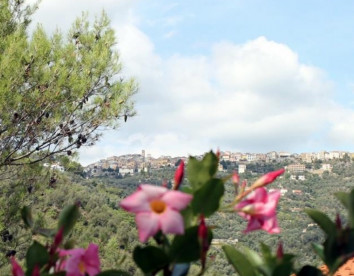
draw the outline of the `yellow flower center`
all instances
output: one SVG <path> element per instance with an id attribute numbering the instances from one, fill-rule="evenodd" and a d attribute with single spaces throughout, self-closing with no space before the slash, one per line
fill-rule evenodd
<path id="1" fill-rule="evenodd" d="M 166 203 L 161 200 L 153 200 L 155 201 L 151 201 L 150 204 L 151 210 L 156 213 L 159 214 L 163 213 L 165 210 L 167 205 L 166 204 Z"/>
<path id="2" fill-rule="evenodd" d="M 80 261 L 79 265 L 78 266 L 79 270 L 81 274 L 84 274 L 86 270 L 85 267 L 85 265 L 83 261 Z"/>

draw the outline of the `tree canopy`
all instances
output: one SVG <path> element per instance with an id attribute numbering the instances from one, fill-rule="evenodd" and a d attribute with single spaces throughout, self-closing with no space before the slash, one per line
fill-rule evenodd
<path id="1" fill-rule="evenodd" d="M 119 55 L 115 47 L 116 41 L 115 35 L 108 18 L 104 12 L 91 25 L 85 14 L 76 20 L 69 31 L 64 34 L 59 30 L 51 34 L 47 34 L 42 26 L 38 25 L 30 35 L 28 29 L 31 16 L 35 10 L 35 6 L 26 6 L 23 0 L 3 0 L 0 5 L 0 119 L 0 166 L 34 163 L 44 159 L 54 154 L 64 153 L 70 155 L 78 148 L 82 146 L 92 145 L 97 140 L 104 129 L 118 127 L 120 118 L 126 121 L 129 116 L 134 116 L 132 96 L 137 91 L 137 86 L 133 79 L 126 79 L 122 76 Z"/>

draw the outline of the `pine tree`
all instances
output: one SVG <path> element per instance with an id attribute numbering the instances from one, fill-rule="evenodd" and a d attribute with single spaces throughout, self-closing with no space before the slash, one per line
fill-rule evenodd
<path id="1" fill-rule="evenodd" d="M 121 65 L 119 61 L 119 56 L 115 47 L 116 41 L 114 32 L 105 13 L 90 24 L 85 14 L 76 20 L 66 35 L 59 31 L 50 35 L 45 32 L 42 26 L 37 26 L 33 33 L 29 35 L 28 28 L 31 17 L 36 7 L 24 5 L 24 0 L 1 0 L 0 5 L 0 123 L 0 167 L 35 163 L 55 154 L 65 154 L 70 155 L 79 147 L 93 145 L 105 129 L 118 127 L 120 118 L 126 118 L 134 115 L 132 96 L 137 91 L 137 86 L 133 79 L 125 80 L 121 74 Z"/>

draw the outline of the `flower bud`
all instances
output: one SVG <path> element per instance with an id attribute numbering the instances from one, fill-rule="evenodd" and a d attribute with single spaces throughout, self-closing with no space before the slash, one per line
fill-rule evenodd
<path id="1" fill-rule="evenodd" d="M 185 161 L 181 160 L 179 165 L 175 173 L 174 179 L 174 183 L 173 190 L 178 190 L 178 189 L 180 185 L 183 180 L 184 172 L 184 162 Z"/>
<path id="2" fill-rule="evenodd" d="M 251 188 L 254 189 L 265 186 L 271 183 L 279 176 L 285 172 L 285 169 L 279 169 L 279 170 L 271 172 L 268 173 L 264 175 L 257 180 L 252 184 Z"/>
<path id="3" fill-rule="evenodd" d="M 279 241 L 279 242 L 276 255 L 278 259 L 282 259 L 284 255 L 283 249 L 283 245 L 281 241 Z"/>
<path id="4" fill-rule="evenodd" d="M 235 193 L 237 196 L 238 192 L 238 186 L 240 178 L 236 171 L 235 171 L 232 176 L 232 181 L 234 185 L 235 189 Z"/>
<path id="5" fill-rule="evenodd" d="M 336 223 L 336 227 L 338 230 L 342 229 L 342 222 L 339 214 L 337 212 L 335 222 Z"/>
<path id="6" fill-rule="evenodd" d="M 40 276 L 40 270 L 38 265 L 35 265 L 32 272 L 31 276 Z"/>
<path id="7" fill-rule="evenodd" d="M 21 267 L 17 262 L 14 256 L 12 256 L 11 259 L 12 271 L 12 275 L 15 276 L 23 276 L 25 275 Z"/>
<path id="8" fill-rule="evenodd" d="M 60 243 L 61 244 L 63 240 L 63 235 L 64 227 L 61 227 L 57 233 L 54 238 L 54 242 L 53 245 L 55 248 L 59 247 Z"/>
<path id="9" fill-rule="evenodd" d="M 201 260 L 202 268 L 204 271 L 206 260 L 206 254 L 209 248 L 208 235 L 208 231 L 207 227 L 205 223 L 204 215 L 202 214 L 201 213 L 200 220 L 200 221 L 198 229 L 198 238 L 201 248 Z"/>

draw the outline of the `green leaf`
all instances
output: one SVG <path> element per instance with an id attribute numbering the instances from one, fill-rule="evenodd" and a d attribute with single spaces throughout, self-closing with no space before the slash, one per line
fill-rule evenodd
<path id="1" fill-rule="evenodd" d="M 247 258 L 252 264 L 254 266 L 258 266 L 262 265 L 263 261 L 261 257 L 261 256 L 258 255 L 258 253 L 245 246 L 246 247 L 242 247 L 242 251 Z"/>
<path id="2" fill-rule="evenodd" d="M 49 261 L 49 255 L 46 248 L 42 245 L 36 241 L 35 240 L 28 250 L 26 256 L 26 262 L 28 270 L 26 275 L 31 275 L 33 269 L 37 264 L 40 268 Z"/>
<path id="3" fill-rule="evenodd" d="M 190 157 L 188 162 L 187 169 L 188 178 L 192 187 L 194 191 L 198 190 L 201 187 L 213 177 L 217 171 L 218 165 L 218 159 L 216 155 L 211 151 L 205 155 L 201 161 L 200 161 L 193 157 Z"/>
<path id="4" fill-rule="evenodd" d="M 290 275 L 292 270 L 292 263 L 290 262 L 285 262 L 276 266 L 274 270 L 273 271 L 272 275 L 275 276 L 284 275 Z"/>
<path id="5" fill-rule="evenodd" d="M 325 262 L 324 248 L 321 244 L 315 243 L 313 243 L 312 246 L 317 255 L 320 257 L 323 262 Z"/>
<path id="6" fill-rule="evenodd" d="M 43 235 L 41 236 L 49 237 L 53 237 L 56 233 L 57 231 L 54 229 L 39 228 L 35 228 L 34 230 L 33 228 L 33 233 Z"/>
<path id="7" fill-rule="evenodd" d="M 305 265 L 305 266 L 301 268 L 301 269 L 297 274 L 297 276 L 323 276 L 322 272 L 315 267 L 309 265 Z"/>
<path id="8" fill-rule="evenodd" d="M 121 270 L 108 270 L 103 272 L 102 272 L 96 275 L 97 276 L 127 276 L 131 275 L 131 274 L 125 271 Z"/>
<path id="9" fill-rule="evenodd" d="M 187 263 L 198 260 L 200 258 L 200 254 L 201 250 L 198 238 L 198 226 L 194 226 L 185 230 L 185 234 L 181 235 L 175 236 L 171 245 L 170 252 L 170 259 L 177 263 Z M 212 231 L 208 228 L 208 240 L 210 245 L 212 238 Z"/>
<path id="10" fill-rule="evenodd" d="M 29 207 L 25 206 L 26 207 L 23 207 L 21 211 L 21 215 L 22 219 L 27 227 L 31 228 L 33 225 L 33 220 L 31 210 Z"/>
<path id="11" fill-rule="evenodd" d="M 342 192 L 338 192 L 336 193 L 335 194 L 335 195 L 337 198 L 342 204 L 346 209 L 349 209 L 350 201 L 350 195 L 348 193 Z"/>
<path id="12" fill-rule="evenodd" d="M 193 208 L 189 205 L 188 207 L 181 211 L 181 215 L 182 215 L 184 220 L 184 224 L 185 228 L 187 228 L 191 227 L 191 226 L 196 224 L 197 217 L 194 215 Z"/>
<path id="13" fill-rule="evenodd" d="M 207 217 L 213 214 L 219 208 L 220 200 L 224 193 L 224 184 L 222 180 L 218 179 L 211 179 L 201 188 L 194 193 L 194 196 L 191 204 L 194 214 L 203 214 Z"/>
<path id="14" fill-rule="evenodd" d="M 267 245 L 263 243 L 261 243 L 260 246 L 261 246 L 261 250 L 263 257 L 266 261 L 273 260 L 274 258 L 271 251 L 271 248 Z"/>
<path id="15" fill-rule="evenodd" d="M 330 220 L 328 216 L 325 214 L 317 210 L 313 209 L 306 209 L 305 212 L 310 216 L 313 221 L 317 223 L 324 232 L 328 235 L 334 235 L 336 232 L 336 226 L 334 222 Z"/>
<path id="16" fill-rule="evenodd" d="M 257 276 L 255 267 L 253 267 L 251 262 L 239 251 L 232 247 L 228 245 L 226 245 L 222 247 L 222 248 L 225 253 L 227 258 L 229 262 L 235 269 L 240 276 Z"/>
<path id="17" fill-rule="evenodd" d="M 349 223 L 352 229 L 353 227 L 354 229 L 354 189 L 350 192 L 349 203 L 348 209 L 349 211 Z"/>
<path id="18" fill-rule="evenodd" d="M 71 230 L 74 226 L 79 216 L 79 209 L 78 205 L 74 204 L 74 205 L 67 206 L 61 213 L 59 218 L 58 229 L 62 228 L 63 227 L 64 228 L 63 233 L 65 235 L 67 235 Z"/>
<path id="19" fill-rule="evenodd" d="M 149 273 L 160 270 L 161 269 L 169 263 L 169 259 L 168 257 L 163 250 L 156 247 L 151 246 L 147 246 L 143 248 L 139 246 L 137 246 L 134 250 L 133 254 L 133 258 L 135 262 L 144 273 Z"/>

